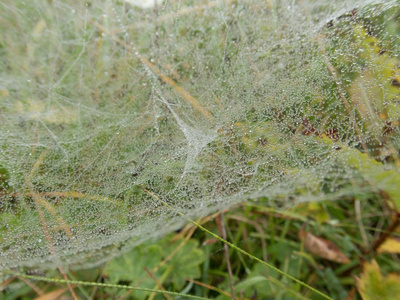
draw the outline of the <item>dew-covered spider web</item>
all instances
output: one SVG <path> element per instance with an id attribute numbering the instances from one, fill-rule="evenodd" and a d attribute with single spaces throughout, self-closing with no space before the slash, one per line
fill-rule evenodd
<path id="1" fill-rule="evenodd" d="M 151 238 L 156 238 L 181 227 L 185 221 L 176 212 L 180 212 L 191 218 L 203 216 L 243 201 L 256 201 L 262 205 L 283 208 L 300 202 L 344 199 L 356 196 L 363 199 L 380 199 L 400 209 L 399 136 L 400 112 L 400 6 L 398 1 L 316 0 L 179 1 L 145 1 L 145 7 L 136 6 L 140 1 L 37 1 L 4 0 L 0 5 L 0 272 L 16 268 L 51 268 L 61 265 L 77 268 L 96 265 Z M 166 207 L 159 199 L 169 204 L 173 209 Z"/>

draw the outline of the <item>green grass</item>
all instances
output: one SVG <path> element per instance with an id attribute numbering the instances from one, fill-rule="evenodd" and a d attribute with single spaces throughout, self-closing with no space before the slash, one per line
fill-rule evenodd
<path id="1" fill-rule="evenodd" d="M 375 258 L 385 272 L 399 271 L 400 266 L 387 254 L 378 254 L 375 250 L 366 255 L 361 252 L 371 248 L 364 248 L 360 228 L 351 221 L 356 218 L 354 209 L 347 207 L 354 205 L 354 200 L 333 203 L 321 203 L 320 213 L 325 212 L 325 221 L 321 224 L 310 216 L 307 231 L 320 235 L 336 243 L 351 260 L 350 264 L 343 265 L 310 255 L 296 235 L 303 224 L 305 215 L 316 215 L 313 208 L 294 207 L 288 211 L 281 212 L 245 204 L 224 213 L 224 220 L 227 230 L 239 236 L 233 248 L 239 247 L 247 250 L 257 257 L 263 257 L 261 239 L 266 240 L 267 263 L 276 267 L 279 271 L 265 267 L 260 259 L 239 258 L 240 253 L 235 251 L 228 254 L 231 263 L 236 296 L 250 299 L 257 289 L 258 297 L 297 299 L 304 297 L 310 299 L 321 299 L 307 288 L 286 277 L 282 272 L 301 280 L 335 299 L 344 299 L 348 292 L 355 287 L 354 276 L 360 276 L 361 272 L 360 258 L 368 259 Z M 70 284 L 80 287 L 74 289 L 79 298 L 112 298 L 123 295 L 130 297 L 142 298 L 147 294 L 136 291 L 128 293 L 125 289 L 159 289 L 160 279 L 165 290 L 181 292 L 193 280 L 198 278 L 204 284 L 212 286 L 217 292 L 194 283 L 191 289 L 193 295 L 209 298 L 222 297 L 220 289 L 230 296 L 229 280 L 223 246 L 218 240 L 217 244 L 208 235 L 192 225 L 187 227 L 180 233 L 172 234 L 161 240 L 140 245 L 133 250 L 97 268 L 71 272 L 67 275 L 72 281 L 81 280 Z M 52 272 L 38 276 L 21 275 L 42 291 L 58 289 L 54 282 L 65 283 L 63 279 L 52 279 L 58 277 L 56 273 Z M 32 288 L 11 292 L 13 286 L 18 286 L 18 277 L 7 285 L 5 291 L 10 290 L 4 297 L 12 298 L 20 295 L 21 299 L 28 299 L 36 294 Z M 384 214 L 374 218 L 373 227 L 366 227 L 369 245 L 373 244 L 377 228 L 374 224 L 379 222 L 385 230 L 388 217 Z M 376 214 L 380 207 L 371 205 L 363 210 L 362 224 L 371 224 L 371 213 Z M 218 232 L 215 220 L 211 216 L 203 226 L 212 232 Z M 343 219 L 337 219 L 330 214 L 333 209 L 343 214 Z M 246 213 L 246 219 L 250 222 L 242 222 L 234 218 Z M 162 261 L 169 257 L 172 252 L 173 256 L 164 265 L 160 267 Z M 262 237 L 254 226 L 262 226 Z M 148 274 L 158 278 L 157 284 Z M 39 281 L 44 275 L 48 278 Z M 274 230 L 269 226 L 274 223 Z M 161 291 L 158 297 L 163 297 Z M 344 207 L 331 207 L 340 205 Z"/>

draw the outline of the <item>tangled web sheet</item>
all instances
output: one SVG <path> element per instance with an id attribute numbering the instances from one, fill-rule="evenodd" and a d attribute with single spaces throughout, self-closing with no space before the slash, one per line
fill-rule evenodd
<path id="1" fill-rule="evenodd" d="M 284 208 L 300 202 L 344 199 L 355 195 L 388 201 L 389 205 L 400 208 L 399 182 L 400 60 L 399 56 L 400 6 L 398 1 L 291 1 L 165 1 L 149 9 L 134 6 L 128 1 L 39 1 L 2 1 L 0 18 L 0 271 L 23 267 L 51 268 L 60 265 L 87 267 L 95 265 L 148 239 L 158 237 L 181 227 L 184 222 L 177 211 L 193 218 L 203 216 L 243 201 L 257 201 L 263 205 Z M 157 197 L 175 208 L 164 207 Z"/>

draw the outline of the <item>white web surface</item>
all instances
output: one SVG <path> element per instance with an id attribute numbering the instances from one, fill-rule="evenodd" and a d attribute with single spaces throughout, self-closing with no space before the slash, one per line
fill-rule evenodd
<path id="1" fill-rule="evenodd" d="M 0 16 L 0 271 L 21 267 L 50 268 L 60 264 L 76 267 L 95 265 L 150 238 L 158 237 L 182 226 L 184 221 L 145 191 L 150 191 L 190 217 L 205 215 L 242 201 L 258 201 L 262 204 L 283 207 L 306 201 L 334 200 L 357 195 L 376 195 L 383 191 L 399 206 L 399 110 L 399 3 L 395 1 L 191 1 L 165 1 L 151 8 L 150 2 L 142 1 L 144 10 L 126 1 L 43 1 L 3 1 Z"/>

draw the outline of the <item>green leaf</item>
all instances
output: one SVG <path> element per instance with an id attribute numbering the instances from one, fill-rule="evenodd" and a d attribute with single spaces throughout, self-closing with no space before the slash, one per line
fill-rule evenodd
<path id="1" fill-rule="evenodd" d="M 251 297 L 254 293 L 254 291 L 257 291 L 258 295 L 263 296 L 267 296 L 266 291 L 271 292 L 271 288 L 273 291 L 273 285 L 271 285 L 266 277 L 259 275 L 255 275 L 244 280 L 237 284 L 235 288 L 235 291 L 240 293 L 247 297 Z"/>
<path id="2" fill-rule="evenodd" d="M 170 275 L 169 279 L 173 284 L 176 290 L 181 290 L 184 286 L 186 282 L 186 279 L 192 279 L 201 277 L 201 272 L 200 265 L 204 262 L 205 258 L 204 251 L 198 247 L 198 240 L 188 240 L 184 245 L 172 258 L 167 265 L 168 270 Z M 163 253 L 167 255 L 173 251 L 177 245 L 175 242 L 174 244 L 167 246 L 163 252 Z"/>
<path id="3" fill-rule="evenodd" d="M 117 283 L 120 281 L 131 281 L 131 285 L 147 288 L 154 288 L 156 284 L 152 278 L 148 276 L 144 268 L 151 270 L 159 264 L 162 258 L 161 252 L 161 247 L 158 245 L 145 245 L 135 248 L 131 251 L 119 257 L 112 259 L 107 265 L 103 273 L 108 276 L 110 283 Z M 139 291 L 133 291 L 134 295 L 139 299 L 144 299 L 148 293 Z M 160 270 L 154 274 L 156 277 L 160 277 Z"/>
<path id="4" fill-rule="evenodd" d="M 266 269 L 262 264 L 256 263 L 253 268 L 251 274 L 245 279 L 235 285 L 235 289 L 236 293 L 242 294 L 246 297 L 252 297 L 256 290 L 259 297 L 270 297 L 274 296 L 278 293 L 279 289 L 275 284 L 270 281 L 269 278 L 277 279 L 281 277 L 275 271 Z"/>

